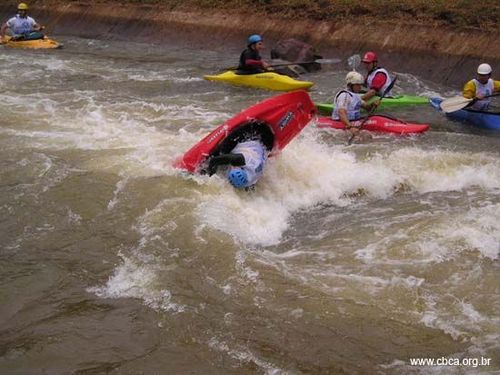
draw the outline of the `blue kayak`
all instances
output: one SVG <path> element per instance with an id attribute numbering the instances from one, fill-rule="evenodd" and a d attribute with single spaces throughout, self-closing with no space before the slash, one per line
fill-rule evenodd
<path id="1" fill-rule="evenodd" d="M 481 111 L 469 109 L 462 109 L 457 111 L 446 113 L 446 116 L 450 119 L 474 125 L 481 128 L 500 131 L 500 112 L 495 112 Z M 440 104 L 444 99 L 435 97 L 429 99 L 431 105 L 438 110 L 441 111 Z"/>

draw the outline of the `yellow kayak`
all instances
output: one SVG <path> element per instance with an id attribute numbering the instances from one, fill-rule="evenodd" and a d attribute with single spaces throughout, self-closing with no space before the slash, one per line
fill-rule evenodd
<path id="1" fill-rule="evenodd" d="M 287 76 L 271 72 L 243 75 L 237 74 L 233 71 L 228 71 L 217 75 L 205 75 L 203 78 L 210 81 L 218 81 L 234 85 L 251 87 L 277 91 L 291 91 L 301 89 L 307 89 L 313 86 L 314 82 L 304 81 L 300 81 Z"/>
<path id="2" fill-rule="evenodd" d="M 63 45 L 54 40 L 50 39 L 45 35 L 43 39 L 27 40 L 13 41 L 10 36 L 6 36 L 1 40 L 0 44 L 10 47 L 14 48 L 35 49 L 50 49 L 59 48 Z"/>

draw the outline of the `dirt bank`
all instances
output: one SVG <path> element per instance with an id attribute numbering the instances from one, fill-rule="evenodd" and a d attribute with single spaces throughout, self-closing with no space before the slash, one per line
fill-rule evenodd
<path id="1" fill-rule="evenodd" d="M 167 43 L 172 40 L 198 43 L 209 48 L 224 45 L 242 45 L 245 35 L 259 31 L 270 42 L 289 37 L 294 37 L 311 43 L 316 46 L 318 52 L 326 57 L 343 57 L 370 49 L 377 51 L 384 66 L 400 71 L 410 72 L 441 83 L 457 84 L 470 77 L 478 63 L 488 61 L 496 71 L 500 71 L 500 48 L 498 28 L 490 22 L 487 28 L 455 27 L 436 21 L 433 25 L 428 17 L 423 17 L 424 22 L 400 17 L 380 20 L 370 16 L 344 18 L 337 21 L 285 16 L 264 16 L 260 13 L 247 13 L 226 9 L 204 7 L 197 10 L 155 4 L 133 3 L 102 2 L 38 0 L 31 2 L 31 13 L 38 21 L 47 25 L 52 34 L 75 35 L 92 38 L 111 39 L 115 38 L 154 43 Z M 8 1 L 0 6 L 0 15 L 4 20 L 11 14 L 17 2 Z"/>

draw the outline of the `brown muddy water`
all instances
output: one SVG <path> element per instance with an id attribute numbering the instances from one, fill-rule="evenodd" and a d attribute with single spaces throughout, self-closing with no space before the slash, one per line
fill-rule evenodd
<path id="1" fill-rule="evenodd" d="M 222 177 L 190 176 L 172 168 L 171 162 L 216 126 L 241 110 L 274 94 L 264 91 L 232 87 L 202 80 L 201 76 L 236 63 L 239 48 L 206 50 L 180 45 L 165 46 L 61 37 L 66 49 L 51 51 L 0 50 L 0 279 L 0 374 L 470 374 L 500 371 L 500 158 L 499 135 L 449 121 L 429 106 L 404 107 L 387 112 L 401 119 L 431 123 L 431 131 L 418 136 L 366 135 L 347 147 L 345 133 L 308 126 L 269 166 L 254 193 L 235 192 Z M 306 78 L 316 83 L 310 95 L 317 102 L 330 101 L 342 84 L 347 64 L 330 65 Z M 458 94 L 458 87 L 446 87 L 400 71 L 396 92 L 429 96 Z M 416 358 L 441 359 L 441 366 L 410 364 Z"/>

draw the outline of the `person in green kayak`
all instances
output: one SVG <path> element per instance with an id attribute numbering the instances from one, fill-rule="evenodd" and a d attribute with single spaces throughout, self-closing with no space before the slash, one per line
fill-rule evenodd
<path id="1" fill-rule="evenodd" d="M 248 37 L 247 42 L 247 48 L 241 53 L 238 67 L 236 72 L 239 74 L 253 74 L 260 73 L 264 72 L 268 70 L 269 66 L 270 65 L 263 61 L 260 55 L 260 51 L 264 49 L 264 45 L 262 37 L 257 34 L 255 34 Z"/>
<path id="2" fill-rule="evenodd" d="M 363 95 L 362 100 L 368 100 L 374 96 L 381 96 L 387 87 L 389 87 L 392 81 L 389 72 L 385 69 L 378 66 L 378 59 L 376 53 L 371 51 L 367 51 L 363 57 L 362 62 L 367 73 L 365 81 L 368 91 Z M 390 91 L 385 95 L 390 97 Z"/>
<path id="3" fill-rule="evenodd" d="M 478 66 L 476 78 L 469 81 L 464 85 L 462 95 L 468 99 L 478 99 L 468 107 L 477 110 L 486 110 L 489 108 L 491 100 L 489 97 L 496 92 L 500 92 L 500 81 L 494 80 L 491 77 L 492 73 L 492 69 L 490 65 L 486 63 L 483 63 Z"/>
<path id="4" fill-rule="evenodd" d="M 33 18 L 28 16 L 28 5 L 25 3 L 20 3 L 17 8 L 17 13 L 15 17 L 10 18 L 7 22 L 3 24 L 0 30 L 0 37 L 3 39 L 5 36 L 8 29 L 9 29 L 12 36 L 12 40 L 29 40 L 42 39 L 44 36 L 40 31 L 44 28 L 36 22 Z"/>
<path id="5" fill-rule="evenodd" d="M 365 81 L 363 76 L 354 70 L 346 74 L 345 80 L 347 85 L 347 90 L 343 89 L 336 94 L 334 100 L 334 109 L 332 115 L 332 119 L 341 121 L 348 130 L 350 130 L 353 135 L 359 132 L 361 113 L 361 108 L 369 111 L 380 104 L 380 100 L 369 104 L 365 102 L 359 94 Z"/>

